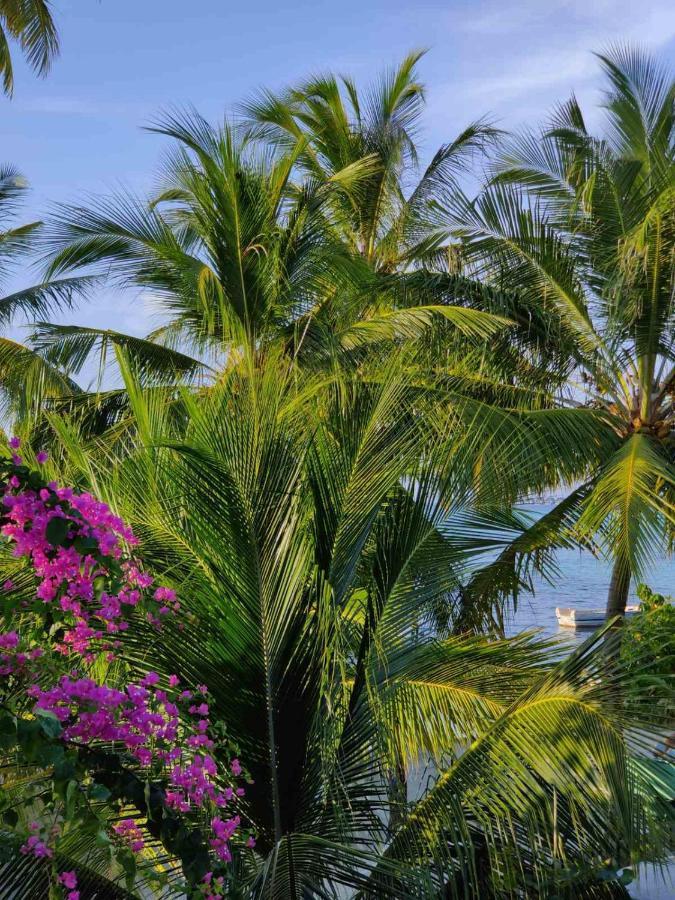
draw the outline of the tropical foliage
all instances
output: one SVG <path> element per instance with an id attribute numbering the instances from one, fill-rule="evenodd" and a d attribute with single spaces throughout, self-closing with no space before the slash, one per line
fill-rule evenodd
<path id="1" fill-rule="evenodd" d="M 138 618 L 161 634 L 164 619 L 181 611 L 174 591 L 163 586 L 150 591 L 153 580 L 124 549 L 138 543 L 130 529 L 90 494 L 57 487 L 23 465 L 16 453 L 6 468 L 3 495 L 2 535 L 10 543 L 18 581 L 5 580 L 3 618 L 11 630 L 0 632 L 0 685 L 2 750 L 6 765 L 16 773 L 6 781 L 2 801 L 5 821 L 24 833 L 21 855 L 52 863 L 52 888 L 61 885 L 69 900 L 79 900 L 77 872 L 61 871 L 70 846 L 84 835 L 107 852 L 109 866 L 122 872 L 128 888 L 135 885 L 136 857 L 145 847 L 146 834 L 180 861 L 186 890 L 221 881 L 226 876 L 211 871 L 231 859 L 230 842 L 239 830 L 240 818 L 231 814 L 224 820 L 222 811 L 246 791 L 227 775 L 242 775 L 238 759 L 228 760 L 223 728 L 209 722 L 208 686 L 186 689 L 174 673 L 159 688 L 160 676 L 151 670 L 136 682 L 125 683 L 118 651 L 129 628 L 138 627 Z M 130 808 L 143 813 L 144 827 L 127 813 Z M 30 564 L 18 567 L 16 557 Z M 167 880 L 157 873 L 159 885 Z"/>
<path id="2" fill-rule="evenodd" d="M 22 419 L 38 413 L 44 398 L 67 396 L 78 390 L 78 386 L 57 367 L 52 365 L 32 348 L 16 340 L 16 335 L 3 334 L 0 338 L 0 411 L 5 419 Z M 36 239 L 41 227 L 40 221 L 15 225 L 15 218 L 29 184 L 14 166 L 2 166 L 0 170 L 0 286 L 4 288 L 9 280 L 16 277 L 20 264 L 27 265 L 36 250 Z M 79 278 L 50 279 L 13 290 L 0 296 L 0 327 L 5 331 L 22 321 L 32 322 L 59 311 L 72 309 L 76 296 L 85 296 L 88 287 L 94 286 L 90 278 Z"/>
<path id="3" fill-rule="evenodd" d="M 675 598 L 662 595 L 651 591 L 645 584 L 638 586 L 638 596 L 641 602 L 641 610 L 629 623 L 626 630 L 626 639 L 622 643 L 622 654 L 632 676 L 630 683 L 632 688 L 639 692 L 650 694 L 652 702 L 656 702 L 667 708 L 672 704 L 673 696 L 672 674 L 675 661 Z"/>
<path id="4" fill-rule="evenodd" d="M 675 252 L 675 160 L 673 152 L 675 83 L 670 72 L 639 51 L 619 48 L 600 58 L 608 83 L 605 99 L 606 127 L 601 139 L 590 134 L 576 99 L 560 106 L 543 132 L 516 137 L 496 158 L 492 182 L 473 203 L 455 196 L 449 204 L 460 223 L 466 264 L 470 273 L 514 290 L 526 308 L 544 307 L 554 326 L 555 341 L 563 334 L 574 372 L 567 403 L 607 409 L 607 424 L 622 440 L 587 482 L 589 490 L 576 524 L 582 534 L 599 535 L 615 562 L 608 600 L 608 616 L 624 612 L 631 575 L 643 576 L 650 561 L 675 536 L 675 301 L 673 271 Z"/>
<path id="5" fill-rule="evenodd" d="M 0 301 L 6 324 L 21 312 L 33 323 L 28 343 L 0 342 L 5 412 L 46 477 L 8 463 L 3 533 L 13 543 L 0 556 L 6 579 L 5 694 L 6 867 L 22 897 L 51 878 L 52 894 L 92 890 L 122 896 L 270 898 L 619 897 L 635 861 L 663 859 L 672 822 L 667 792 L 654 789 L 653 747 L 672 719 L 672 693 L 636 675 L 635 641 L 609 627 L 570 653 L 532 634 L 504 638 L 504 619 L 536 570 L 553 580 L 556 548 L 582 545 L 615 558 L 609 610 L 622 612 L 630 581 L 674 535 L 673 78 L 642 54 L 619 50 L 601 58 L 609 80 L 606 135 L 593 138 L 575 101 L 562 106 L 541 135 L 507 138 L 483 120 L 471 124 L 419 173 L 415 138 L 425 99 L 414 53 L 367 91 L 331 74 L 245 103 L 238 118 L 215 129 L 194 112 L 168 114 L 152 128 L 172 143 L 160 190 L 148 201 L 124 193 L 83 206 L 63 206 L 44 227 L 9 229 L 1 245 L 11 261 L 36 238 L 45 257 L 44 283 Z M 151 296 L 161 320 L 145 338 L 43 320 L 103 282 Z M 566 498 L 536 522 L 513 509 L 520 499 L 555 489 Z M 50 665 L 35 673 L 31 701 L 17 687 L 25 659 L 43 642 Z M 253 778 L 238 801 L 227 795 L 232 757 L 240 752 Z M 466 197 L 460 182 L 477 163 L 490 168 L 477 198 Z M 176 683 L 208 687 L 208 700 L 180 705 Z M 23 184 L 9 171 L 0 200 L 10 213 Z M 146 571 L 167 586 L 127 603 Z M 138 745 L 130 721 L 153 715 L 150 743 Z M 218 797 L 237 804 L 238 822 L 220 818 Z M 200 769 L 199 794 L 185 787 L 185 769 Z M 92 534 L 92 508 L 116 535 Z M 59 823 L 58 836 L 39 824 L 44 809 Z M 82 388 L 93 360 L 100 365 L 92 389 Z M 90 730 L 98 714 L 110 714 L 107 731 Z M 202 734 L 211 762 L 195 754 Z M 74 767 L 63 776 L 60 750 Z"/>
<path id="6" fill-rule="evenodd" d="M 12 41 L 18 43 L 29 65 L 40 75 L 46 74 L 59 50 L 59 42 L 49 0 L 1 0 L 0 5 L 0 75 L 5 93 L 11 95 L 14 87 L 14 74 L 10 47 Z"/>
<path id="7" fill-rule="evenodd" d="M 257 834 L 254 865 L 234 857 L 233 896 L 287 897 L 336 896 L 341 889 L 365 897 L 560 895 L 597 897 L 620 888 L 616 871 L 633 859 L 658 851 L 668 816 L 631 767 L 631 758 L 649 751 L 638 736 L 644 712 L 616 692 L 623 678 L 611 640 L 596 639 L 556 664 L 552 647 L 529 636 L 491 641 L 456 626 L 466 614 L 460 586 L 472 558 L 493 547 L 508 525 L 503 517 L 471 511 L 476 451 L 440 404 L 419 416 L 418 393 L 395 368 L 378 381 L 310 379 L 300 383 L 282 354 L 260 366 L 234 366 L 200 399 L 184 391 L 181 424 L 129 377 L 126 385 L 140 427 L 118 453 L 104 437 L 87 451 L 76 435 L 63 432 L 64 455 L 58 466 L 76 482 L 84 479 L 130 514 L 145 562 L 166 582 L 179 586 L 185 628 L 171 618 L 158 636 L 151 628 L 126 633 L 120 656 L 133 671 L 210 684 L 210 714 L 226 726 L 252 772 L 243 812 Z M 140 858 L 139 878 L 151 878 L 154 860 Z"/>

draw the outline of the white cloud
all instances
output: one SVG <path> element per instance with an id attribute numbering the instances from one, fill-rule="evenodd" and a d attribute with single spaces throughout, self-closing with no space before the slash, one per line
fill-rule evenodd
<path id="1" fill-rule="evenodd" d="M 633 0 L 547 0 L 520 0 L 513 2 L 476 4 L 473 8 L 478 10 L 477 15 L 464 15 L 456 22 L 464 33 L 500 36 L 522 32 L 533 32 L 533 36 L 545 36 L 547 40 L 554 43 L 564 29 L 559 26 L 573 23 L 576 36 L 588 37 L 613 35 L 623 40 L 663 44 L 675 35 L 675 6 L 663 0 L 646 0 L 638 6 Z"/>
<path id="2" fill-rule="evenodd" d="M 119 103 L 111 101 L 92 101 L 84 98 L 44 95 L 21 100 L 17 103 L 17 107 L 23 112 L 63 116 L 101 117 L 118 116 L 130 116 L 137 117 L 148 109 L 144 104 L 126 103 Z"/>
<path id="3" fill-rule="evenodd" d="M 457 24 L 463 33 L 490 36 L 495 36 L 511 34 L 546 20 L 555 14 L 557 10 L 569 5 L 565 0 L 552 0 L 548 3 L 543 3 L 535 2 L 521 2 L 511 5 L 504 3 L 496 5 L 482 4 L 483 8 L 479 9 L 479 3 L 473 8 L 479 11 L 474 15 L 463 15 Z"/>
<path id="4" fill-rule="evenodd" d="M 508 125 L 524 121 L 536 110 L 540 116 L 556 102 L 566 99 L 573 90 L 585 105 L 596 105 L 596 90 L 600 80 L 600 67 L 592 52 L 605 49 L 614 42 L 637 43 L 657 52 L 675 38 L 675 4 L 661 0 L 644 0 L 639 5 L 632 0 L 506 0 L 500 3 L 475 3 L 472 8 L 454 12 L 450 28 L 463 34 L 460 79 L 433 87 L 430 93 L 429 115 L 433 118 L 474 119 L 490 111 Z"/>
<path id="5" fill-rule="evenodd" d="M 519 59 L 516 65 L 507 65 L 499 72 L 491 76 L 470 79 L 463 86 L 463 93 L 466 98 L 489 101 L 491 106 L 531 93 L 539 93 L 553 86 L 586 82 L 597 70 L 597 62 L 590 51 L 575 50 L 543 53 Z"/>

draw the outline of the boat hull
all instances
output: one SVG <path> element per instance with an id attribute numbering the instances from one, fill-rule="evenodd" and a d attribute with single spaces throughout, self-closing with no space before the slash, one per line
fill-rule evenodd
<path id="1" fill-rule="evenodd" d="M 559 626 L 580 629 L 594 629 L 603 625 L 606 621 L 605 610 L 601 609 L 591 609 L 563 608 L 557 607 L 555 611 Z M 626 609 L 625 618 L 630 619 L 640 611 L 640 606 L 628 606 Z"/>

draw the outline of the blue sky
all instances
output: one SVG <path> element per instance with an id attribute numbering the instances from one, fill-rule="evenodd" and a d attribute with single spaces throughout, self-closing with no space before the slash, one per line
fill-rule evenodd
<path id="1" fill-rule="evenodd" d="M 106 192 L 123 184 L 143 193 L 151 188 L 163 142 L 140 128 L 165 107 L 191 103 L 213 121 L 261 85 L 277 88 L 311 73 L 328 69 L 350 72 L 358 80 L 366 80 L 416 46 L 430 48 L 419 69 L 428 86 L 428 106 L 422 140 L 428 154 L 472 120 L 489 113 L 507 129 L 539 120 L 553 104 L 574 90 L 587 109 L 598 103 L 598 69 L 592 53 L 619 39 L 642 43 L 666 59 L 675 60 L 675 4 L 666 0 L 493 0 L 405 3 L 398 0 L 300 0 L 244 2 L 209 0 L 53 0 L 62 38 L 62 54 L 47 79 L 38 79 L 18 62 L 14 99 L 0 98 L 2 128 L 1 160 L 18 165 L 32 186 L 25 217 L 44 217 L 51 202 L 82 199 L 84 194 Z M 73 318 L 78 321 L 142 333 L 151 326 L 143 298 L 123 297 L 108 291 Z"/>

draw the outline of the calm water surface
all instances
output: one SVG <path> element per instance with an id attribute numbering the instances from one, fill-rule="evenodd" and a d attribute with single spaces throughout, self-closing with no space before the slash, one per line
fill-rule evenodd
<path id="1" fill-rule="evenodd" d="M 555 612 L 555 607 L 576 607 L 588 609 L 604 608 L 611 575 L 611 564 L 585 551 L 567 550 L 558 552 L 557 560 L 560 576 L 553 586 L 540 579 L 535 580 L 535 593 L 521 595 L 516 613 L 509 619 L 508 632 L 512 634 L 525 629 L 539 628 L 546 634 L 568 637 L 572 641 L 585 638 L 591 632 L 558 627 Z M 663 558 L 658 560 L 646 582 L 653 591 L 675 595 L 675 557 Z M 526 512 L 542 514 L 550 509 L 553 504 L 542 504 L 526 506 Z M 636 585 L 632 583 L 629 603 L 637 600 L 635 592 Z"/>

